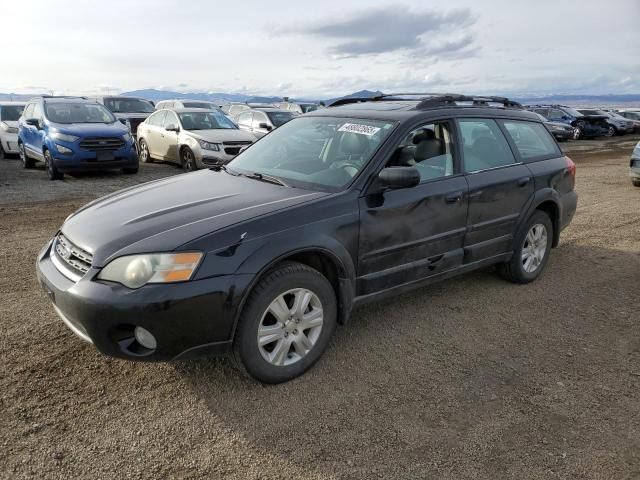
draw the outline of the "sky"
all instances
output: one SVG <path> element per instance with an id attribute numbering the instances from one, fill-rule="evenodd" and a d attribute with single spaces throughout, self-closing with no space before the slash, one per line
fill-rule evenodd
<path id="1" fill-rule="evenodd" d="M 136 89 L 155 88 L 185 92 L 232 92 L 252 94 L 326 98 L 365 89 L 399 92 L 450 92 L 488 94 L 573 94 L 640 93 L 640 0 L 499 0 L 485 1 L 461 0 L 409 2 L 396 1 L 330 0 L 309 3 L 303 0 L 237 1 L 177 0 L 2 0 L 0 26 L 4 45 L 0 70 L 0 93 L 112 94 Z"/>

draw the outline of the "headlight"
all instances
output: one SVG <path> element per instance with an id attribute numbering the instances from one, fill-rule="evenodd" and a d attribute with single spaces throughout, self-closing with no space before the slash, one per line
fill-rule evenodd
<path id="1" fill-rule="evenodd" d="M 98 275 L 99 279 L 116 282 L 133 289 L 139 288 L 148 283 L 169 283 L 185 281 L 191 278 L 202 257 L 202 253 L 195 252 L 187 253 L 163 253 L 126 256 L 118 258 L 109 263 Z"/>
<path id="2" fill-rule="evenodd" d="M 198 142 L 201 147 L 205 150 L 220 151 L 219 144 L 213 143 L 211 143 L 203 140 L 197 139 Z"/>
<path id="3" fill-rule="evenodd" d="M 55 144 L 56 148 L 58 152 L 64 154 L 68 154 L 73 152 L 74 151 L 64 146 L 57 144 Z"/>
<path id="4" fill-rule="evenodd" d="M 18 128 L 14 127 L 12 127 L 5 122 L 0 122 L 0 128 L 8 133 L 13 134 L 18 133 Z"/>
<path id="5" fill-rule="evenodd" d="M 79 139 L 79 137 L 71 135 L 58 132 L 55 132 L 51 134 L 52 138 L 62 141 L 72 143 Z"/>

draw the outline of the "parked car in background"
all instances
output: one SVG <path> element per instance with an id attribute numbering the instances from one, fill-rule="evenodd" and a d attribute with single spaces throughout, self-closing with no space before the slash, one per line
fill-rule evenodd
<path id="1" fill-rule="evenodd" d="M 28 102 L 19 121 L 18 148 L 24 168 L 32 168 L 36 161 L 44 162 L 49 180 L 63 179 L 64 173 L 121 168 L 123 173 L 138 173 L 138 160 L 134 141 L 128 128 L 118 120 L 104 105 L 82 97 L 67 97 L 43 96 L 32 99 Z"/>
<path id="2" fill-rule="evenodd" d="M 6 154 L 19 154 L 18 143 L 18 121 L 25 106 L 24 102 L 18 102 L 0 101 L 0 160 L 4 159 Z"/>
<path id="3" fill-rule="evenodd" d="M 633 150 L 630 162 L 630 174 L 633 185 L 640 188 L 640 142 L 638 142 Z"/>
<path id="4" fill-rule="evenodd" d="M 622 117 L 614 113 L 598 109 L 578 109 L 579 112 L 586 116 L 592 117 L 595 116 L 604 116 L 608 125 L 607 137 L 608 136 L 622 135 L 633 131 L 633 123 Z"/>
<path id="5" fill-rule="evenodd" d="M 251 109 L 251 107 L 245 103 L 233 102 L 223 106 L 221 109 L 228 117 L 235 120 L 238 114 L 243 111 Z"/>
<path id="6" fill-rule="evenodd" d="M 617 110 L 615 113 L 632 122 L 634 127 L 634 132 L 640 132 L 640 110 Z"/>
<path id="7" fill-rule="evenodd" d="M 508 281 L 525 285 L 541 276 L 565 227 L 570 223 L 576 210 L 575 167 L 537 117 L 507 99 L 447 95 L 413 101 L 360 99 L 357 105 L 346 103 L 297 117 L 246 149 L 228 165 L 134 187 L 98 200 L 70 215 L 37 256 L 37 275 L 64 324 L 104 354 L 131 360 L 157 361 L 230 351 L 251 375 L 265 383 L 281 383 L 303 374 L 322 356 L 338 324 L 347 322 L 354 307 L 493 264 Z"/>
<path id="8" fill-rule="evenodd" d="M 609 126 L 606 121 L 608 117 L 603 115 L 585 115 L 570 107 L 562 105 L 528 105 L 526 108 L 545 117 L 549 121 L 565 123 L 575 128 L 573 139 L 588 138 L 592 138 L 600 136 L 606 136 L 609 132 Z"/>
<path id="9" fill-rule="evenodd" d="M 313 111 L 318 110 L 319 106 L 317 104 L 309 102 L 300 102 L 286 101 L 279 103 L 275 104 L 279 109 L 287 110 L 299 115 Z"/>
<path id="10" fill-rule="evenodd" d="M 236 156 L 241 149 L 253 143 L 256 137 L 240 129 L 219 110 L 215 109 L 178 108 L 158 110 L 138 126 L 138 139 L 140 158 L 141 162 L 150 162 L 155 159 L 178 163 L 186 172 L 215 165 L 224 165 Z"/>
<path id="11" fill-rule="evenodd" d="M 569 125 L 565 123 L 559 122 L 555 122 L 547 120 L 544 116 L 534 112 L 538 117 L 542 121 L 549 132 L 559 141 L 569 140 L 574 138 L 576 134 L 576 128 Z"/>
<path id="12" fill-rule="evenodd" d="M 95 101 L 102 104 L 114 114 L 114 116 L 128 127 L 135 138 L 138 125 L 148 117 L 149 115 L 155 111 L 154 105 L 150 102 L 144 99 L 135 97 L 109 96 L 103 96 L 101 97 L 95 97 Z"/>
<path id="13" fill-rule="evenodd" d="M 260 138 L 286 123 L 296 116 L 290 111 L 270 107 L 264 108 L 244 110 L 234 118 L 240 129 L 244 130 L 253 134 L 256 138 Z"/>
<path id="14" fill-rule="evenodd" d="M 157 102 L 155 109 L 157 110 L 168 109 L 192 108 L 219 110 L 219 104 L 215 102 L 200 100 L 164 100 Z"/>

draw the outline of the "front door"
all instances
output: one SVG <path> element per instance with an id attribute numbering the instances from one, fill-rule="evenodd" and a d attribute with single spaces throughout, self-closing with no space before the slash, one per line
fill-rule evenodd
<path id="1" fill-rule="evenodd" d="M 162 158 L 169 161 L 176 162 L 180 161 L 178 154 L 178 132 L 166 130 L 166 127 L 171 126 L 179 127 L 180 125 L 176 114 L 171 111 L 167 111 L 164 121 L 163 127 L 160 130 L 159 138 L 157 143 L 158 151 L 158 155 Z"/>
<path id="2" fill-rule="evenodd" d="M 508 252 L 512 249 L 513 236 L 520 217 L 534 193 L 534 182 L 532 173 L 526 165 L 517 162 L 502 131 L 496 121 L 489 119 L 475 119 L 471 118 L 458 120 L 461 148 L 463 154 L 465 173 L 469 187 L 468 232 L 465 241 L 465 263 L 470 263 Z"/>
<path id="3" fill-rule="evenodd" d="M 461 172 L 450 122 L 442 121 L 419 126 L 411 131 L 398 146 L 386 166 L 412 166 L 420 172 L 421 183 L 417 187 L 371 193 L 367 194 L 360 199 L 360 233 L 357 295 L 366 295 L 416 281 L 458 267 L 462 262 L 467 216 L 467 183 Z"/>

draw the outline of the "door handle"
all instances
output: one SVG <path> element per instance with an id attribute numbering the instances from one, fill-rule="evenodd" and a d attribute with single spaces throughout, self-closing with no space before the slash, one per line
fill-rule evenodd
<path id="1" fill-rule="evenodd" d="M 460 190 L 459 192 L 450 193 L 445 196 L 445 202 L 448 203 L 455 203 L 461 200 L 463 194 Z"/>
<path id="2" fill-rule="evenodd" d="M 532 177 L 523 177 L 518 180 L 518 186 L 523 187 L 527 185 L 530 182 L 531 178 Z"/>

